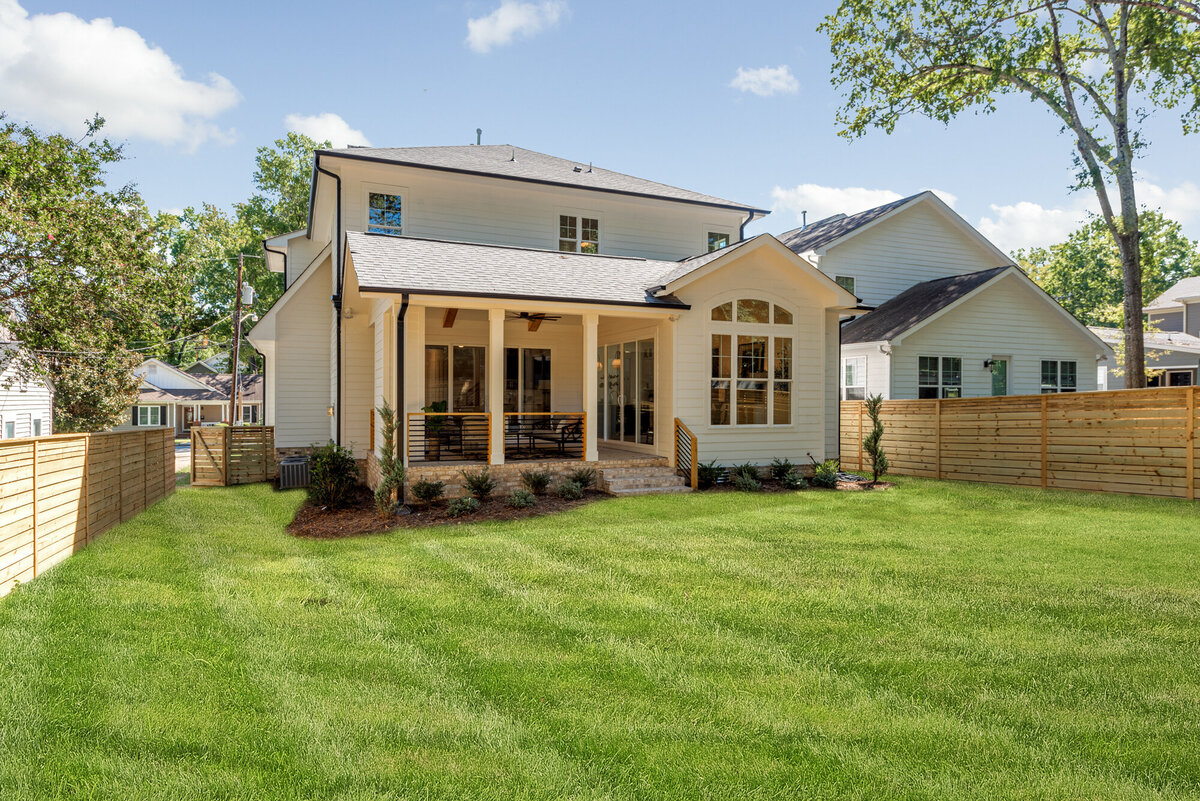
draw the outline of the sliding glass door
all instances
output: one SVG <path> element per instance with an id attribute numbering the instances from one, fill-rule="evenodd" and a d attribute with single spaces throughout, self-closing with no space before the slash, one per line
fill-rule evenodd
<path id="1" fill-rule="evenodd" d="M 649 444 L 654 444 L 654 340 L 646 339 L 602 346 L 597 350 L 597 405 L 596 416 L 599 437 L 610 441 Z"/>

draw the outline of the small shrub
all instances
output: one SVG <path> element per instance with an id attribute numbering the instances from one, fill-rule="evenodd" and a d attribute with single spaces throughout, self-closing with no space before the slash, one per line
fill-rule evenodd
<path id="1" fill-rule="evenodd" d="M 750 463 L 745 463 L 740 465 L 736 465 L 730 468 L 730 476 L 735 482 L 738 477 L 744 477 L 754 481 L 759 481 L 759 471 L 758 467 Z"/>
<path id="2" fill-rule="evenodd" d="M 497 485 L 486 467 L 475 471 L 463 470 L 461 474 L 463 478 L 463 486 L 470 496 L 480 501 L 486 500 L 490 495 Z"/>
<path id="3" fill-rule="evenodd" d="M 445 486 L 443 482 L 423 479 L 412 484 L 410 490 L 414 498 L 420 503 L 427 505 L 439 500 L 443 495 Z"/>
<path id="4" fill-rule="evenodd" d="M 882 444 L 884 429 L 880 416 L 883 400 L 881 393 L 866 399 L 865 408 L 872 422 L 872 429 L 864 439 L 863 448 L 872 466 L 873 483 L 878 483 L 881 476 L 885 475 L 891 466 Z"/>
<path id="5" fill-rule="evenodd" d="M 584 489 L 578 482 L 571 480 L 566 480 L 559 485 L 557 491 L 558 496 L 564 500 L 578 500 L 582 498 L 584 494 Z"/>
<path id="6" fill-rule="evenodd" d="M 787 459 L 774 458 L 769 468 L 770 477 L 774 480 L 783 482 L 789 472 L 794 472 L 794 465 Z"/>
<path id="7" fill-rule="evenodd" d="M 733 484 L 738 491 L 747 492 L 758 492 L 762 490 L 762 482 L 740 471 L 734 475 Z"/>
<path id="8" fill-rule="evenodd" d="M 804 476 L 797 470 L 793 466 L 780 480 L 781 484 L 787 489 L 794 490 L 804 489 L 808 483 Z"/>
<path id="9" fill-rule="evenodd" d="M 813 470 L 812 483 L 816 486 L 829 489 L 836 489 L 838 480 L 839 464 L 837 460 L 831 459 L 818 463 L 813 458 Z"/>
<path id="10" fill-rule="evenodd" d="M 379 459 L 381 479 L 374 496 L 377 509 L 382 515 L 392 511 L 397 493 L 401 491 L 405 480 L 405 470 L 402 460 L 396 456 L 395 437 L 397 429 L 397 417 L 387 400 L 376 410 L 381 423 L 382 447 Z"/>
<path id="11" fill-rule="evenodd" d="M 328 444 L 314 448 L 310 457 L 310 485 L 308 489 L 309 498 L 314 505 L 332 508 L 343 506 L 349 499 L 351 493 L 358 480 L 357 466 L 350 450 L 330 442 Z"/>
<path id="12" fill-rule="evenodd" d="M 578 484 L 583 489 L 587 489 L 595 485 L 597 480 L 597 476 L 595 470 L 591 468 L 578 468 L 567 473 L 567 481 Z"/>
<path id="13" fill-rule="evenodd" d="M 723 469 L 717 466 L 715 459 L 707 464 L 701 463 L 697 465 L 697 479 L 699 489 L 708 489 L 715 485 L 720 479 L 723 473 Z"/>
<path id="14" fill-rule="evenodd" d="M 447 506 L 447 514 L 452 517 L 462 517 L 476 512 L 480 507 L 480 503 L 476 498 L 469 496 L 452 499 Z"/>
<path id="15" fill-rule="evenodd" d="M 520 472 L 520 476 L 522 483 L 526 489 L 536 496 L 544 495 L 552 481 L 552 476 L 550 472 L 546 470 L 524 470 Z"/>
<path id="16" fill-rule="evenodd" d="M 510 493 L 506 501 L 507 505 L 511 508 L 517 509 L 521 509 L 533 507 L 536 503 L 536 498 L 534 493 L 527 489 L 516 489 Z"/>

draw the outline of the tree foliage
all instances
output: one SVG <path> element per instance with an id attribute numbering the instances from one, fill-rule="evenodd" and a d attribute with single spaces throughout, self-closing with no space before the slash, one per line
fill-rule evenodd
<path id="1" fill-rule="evenodd" d="M 837 12 L 827 17 L 819 28 L 829 35 L 834 58 L 833 83 L 846 91 L 845 103 L 838 115 L 845 136 L 858 137 L 875 127 L 891 133 L 902 116 L 918 114 L 946 123 L 964 111 L 994 113 L 1002 95 L 1024 96 L 1046 107 L 1075 141 L 1076 188 L 1090 187 L 1098 199 L 1101 219 L 1121 256 L 1128 386 L 1144 386 L 1140 233 L 1134 178 L 1135 157 L 1146 145 L 1137 127 L 1154 108 L 1178 110 L 1184 133 L 1194 132 L 1200 120 L 1200 22 L 1195 3 L 1174 0 L 841 0 Z M 1111 184 L 1116 184 L 1117 204 L 1111 199 Z"/>
<path id="2" fill-rule="evenodd" d="M 161 229 L 132 185 L 111 189 L 105 186 L 106 168 L 123 159 L 122 149 L 99 136 L 104 121 L 96 116 L 78 141 L 59 134 L 46 135 L 0 117 L 0 312 L 12 334 L 27 349 L 18 365 L 22 379 L 40 373 L 55 384 L 55 427 L 62 431 L 103 429 L 114 424 L 135 395 L 137 383 L 128 372 L 140 359 L 130 348 L 155 339 L 162 315 L 181 313 L 187 299 L 187 280 L 164 259 Z"/>
<path id="3" fill-rule="evenodd" d="M 1097 218 L 1076 230 L 1063 243 L 1017 253 L 1017 260 L 1036 282 L 1077 318 L 1089 325 L 1123 326 L 1122 270 L 1121 257 L 1103 221 Z M 1140 217 L 1143 300 L 1151 301 L 1182 278 L 1200 275 L 1200 244 L 1187 238 L 1179 224 L 1156 211 L 1143 211 Z"/>

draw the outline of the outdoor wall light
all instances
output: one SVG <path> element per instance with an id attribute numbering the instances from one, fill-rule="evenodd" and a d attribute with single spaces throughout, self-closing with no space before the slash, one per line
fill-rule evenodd
<path id="1" fill-rule="evenodd" d="M 334 406 L 331 406 L 327 407 L 327 416 L 332 417 L 334 416 L 334 410 L 335 412 Z"/>
<path id="2" fill-rule="evenodd" d="M 991 359 L 986 359 L 983 363 L 984 369 L 990 372 L 994 371 L 995 360 Z"/>

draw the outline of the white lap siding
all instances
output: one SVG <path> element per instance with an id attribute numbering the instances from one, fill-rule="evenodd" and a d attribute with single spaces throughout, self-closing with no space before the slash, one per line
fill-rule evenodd
<path id="1" fill-rule="evenodd" d="M 984 366 L 984 360 L 1000 357 L 1009 358 L 1009 394 L 1038 394 L 1041 390 L 1041 360 L 1069 360 L 1077 363 L 1078 392 L 1097 390 L 1097 357 L 1105 350 L 1062 314 L 1035 294 L 1038 290 L 1025 284 L 1019 276 L 1007 275 L 905 338 L 894 347 L 892 358 L 892 399 L 918 398 L 918 365 L 920 356 L 946 356 L 963 358 L 962 393 L 964 397 L 982 397 L 992 395 L 992 375 Z"/>
<path id="2" fill-rule="evenodd" d="M 333 320 L 329 289 L 330 260 L 314 268 L 319 272 L 293 291 L 297 293 L 278 312 L 274 365 L 268 365 L 268 374 L 274 373 L 271 402 L 274 409 L 275 447 L 301 447 L 323 443 L 330 439 L 331 429 L 327 408 L 331 403 L 331 331 Z"/>
<path id="3" fill-rule="evenodd" d="M 52 394 L 46 382 L 40 379 L 31 378 L 27 381 L 18 379 L 15 368 L 10 366 L 0 373 L 0 438 L 6 437 L 10 422 L 12 425 L 14 437 L 26 437 L 33 436 L 33 420 L 41 420 L 41 435 L 52 434 Z M 0 359 L 5 354 L 0 351 Z"/>

